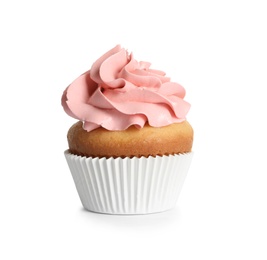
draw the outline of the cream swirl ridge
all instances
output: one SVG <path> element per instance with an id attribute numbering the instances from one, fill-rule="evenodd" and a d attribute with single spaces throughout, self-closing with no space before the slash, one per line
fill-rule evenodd
<path id="1" fill-rule="evenodd" d="M 184 100 L 185 90 L 181 85 L 170 81 L 170 78 L 166 77 L 164 72 L 158 70 L 150 69 L 151 64 L 147 62 L 138 62 L 133 58 L 133 54 L 129 54 L 125 49 L 117 45 L 98 59 L 92 66 L 91 69 L 80 76 L 72 83 L 67 87 L 62 96 L 62 106 L 67 114 L 79 120 L 83 121 L 83 128 L 89 132 L 99 127 L 114 131 L 127 129 L 131 125 L 141 128 L 147 123 L 151 126 L 156 127 L 160 127 L 184 121 L 187 114 L 190 108 L 190 104 Z"/>

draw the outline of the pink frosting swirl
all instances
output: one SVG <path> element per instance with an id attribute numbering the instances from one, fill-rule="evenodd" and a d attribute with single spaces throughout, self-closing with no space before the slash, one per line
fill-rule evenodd
<path id="1" fill-rule="evenodd" d="M 111 130 L 124 130 L 133 125 L 140 129 L 147 123 L 154 127 L 159 127 L 183 121 L 190 108 L 190 104 L 184 101 L 185 89 L 177 83 L 171 82 L 170 78 L 166 77 L 164 72 L 157 70 L 150 69 L 150 63 L 146 62 L 139 62 L 134 59 L 132 54 L 128 54 L 126 50 L 118 45 L 100 57 L 92 66 L 91 69 L 80 76 L 72 83 L 65 90 L 62 97 L 62 105 L 67 114 L 82 121 L 84 129 L 88 131 L 101 127 Z"/>

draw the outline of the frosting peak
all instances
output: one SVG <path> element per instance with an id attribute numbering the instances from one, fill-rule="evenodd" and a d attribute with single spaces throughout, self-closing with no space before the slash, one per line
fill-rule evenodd
<path id="1" fill-rule="evenodd" d="M 111 130 L 124 130 L 133 125 L 138 128 L 142 128 L 146 122 L 153 127 L 159 127 L 184 121 L 187 114 L 190 108 L 190 104 L 184 101 L 185 89 L 179 84 L 170 81 L 170 78 L 166 77 L 164 72 L 158 70 L 150 69 L 151 64 L 149 62 L 137 61 L 133 58 L 133 53 L 129 54 L 125 49 L 117 45 L 94 62 L 90 70 L 81 75 L 72 83 L 65 90 L 62 97 L 62 105 L 66 113 L 71 116 L 82 121 L 84 129 L 88 131 L 101 127 Z"/>

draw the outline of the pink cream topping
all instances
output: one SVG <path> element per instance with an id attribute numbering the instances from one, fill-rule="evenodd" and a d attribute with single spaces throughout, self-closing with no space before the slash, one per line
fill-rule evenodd
<path id="1" fill-rule="evenodd" d="M 80 76 L 72 83 L 65 90 L 62 97 L 62 106 L 67 114 L 79 120 L 83 121 L 83 128 L 89 132 L 99 127 L 114 131 L 127 129 L 131 125 L 141 128 L 147 123 L 151 126 L 156 127 L 160 127 L 184 121 L 187 114 L 190 108 L 190 104 L 184 101 L 185 89 L 179 84 L 170 81 L 170 78 L 166 77 L 164 72 L 158 70 L 150 69 L 150 63 L 141 61 L 140 63 L 134 59 L 132 53 L 130 54 L 123 48 L 118 45 L 100 57 L 92 66 L 91 69 Z"/>

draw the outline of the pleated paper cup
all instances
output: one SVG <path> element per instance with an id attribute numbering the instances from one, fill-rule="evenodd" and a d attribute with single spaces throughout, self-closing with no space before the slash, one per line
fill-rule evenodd
<path id="1" fill-rule="evenodd" d="M 117 158 L 97 158 L 77 156 L 65 151 L 65 156 L 75 183 L 81 202 L 84 208 L 90 211 L 109 214 L 147 214 L 165 211 L 171 209 L 175 206 L 190 165 L 193 153 L 188 153 L 176 155 L 150 157 Z"/>

